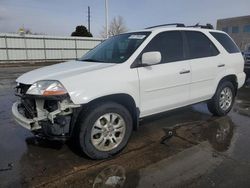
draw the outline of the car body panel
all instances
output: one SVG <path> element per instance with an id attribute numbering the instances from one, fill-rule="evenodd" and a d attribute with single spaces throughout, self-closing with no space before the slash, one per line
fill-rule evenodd
<path id="1" fill-rule="evenodd" d="M 181 61 L 175 62 L 162 64 L 151 66 L 138 68 L 138 71 L 140 83 L 140 92 L 141 106 L 140 110 L 141 112 L 141 116 L 146 116 L 152 114 L 157 113 L 171 109 L 177 106 L 183 106 L 187 105 L 189 99 L 189 95 L 190 89 L 189 87 L 191 79 L 191 73 L 181 74 L 180 75 L 181 71 L 185 71 L 190 70 L 190 66 L 188 61 Z"/>
<path id="2" fill-rule="evenodd" d="M 68 61 L 70 62 L 66 62 L 48 66 L 31 71 L 20 76 L 16 81 L 20 83 L 28 84 L 32 84 L 37 81 L 42 80 L 56 80 L 60 81 L 62 79 L 73 77 L 76 75 L 80 75 L 86 73 L 100 69 L 102 69 L 113 66 L 116 64 L 104 63 L 85 62 L 77 61 Z"/>

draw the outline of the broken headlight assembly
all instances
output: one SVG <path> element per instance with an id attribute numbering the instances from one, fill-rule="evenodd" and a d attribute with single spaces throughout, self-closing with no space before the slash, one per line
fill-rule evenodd
<path id="1" fill-rule="evenodd" d="M 51 80 L 46 80 L 42 81 L 38 81 L 31 85 L 29 89 L 27 90 L 26 94 L 31 95 L 49 96 L 54 96 L 67 94 L 67 90 L 64 87 L 59 81 Z"/>
<path id="2" fill-rule="evenodd" d="M 16 113 L 17 114 L 16 118 L 20 121 L 23 120 L 22 125 L 26 128 L 30 129 L 37 135 L 48 137 L 51 139 L 64 139 L 71 134 L 70 130 L 71 122 L 75 121 L 75 114 L 77 114 L 81 106 L 73 103 L 70 98 L 67 91 L 64 87 L 59 81 L 53 80 L 41 80 L 43 81 L 38 81 L 31 85 L 27 85 L 18 83 L 17 88 L 17 94 L 20 98 L 20 101 L 18 103 Z"/>

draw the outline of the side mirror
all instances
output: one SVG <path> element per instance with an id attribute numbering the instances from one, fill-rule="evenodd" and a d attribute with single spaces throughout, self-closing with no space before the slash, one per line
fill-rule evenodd
<path id="1" fill-rule="evenodd" d="M 145 65 L 153 65 L 157 64 L 161 62 L 161 53 L 157 51 L 152 51 L 154 52 L 147 52 L 142 54 L 142 64 Z"/>

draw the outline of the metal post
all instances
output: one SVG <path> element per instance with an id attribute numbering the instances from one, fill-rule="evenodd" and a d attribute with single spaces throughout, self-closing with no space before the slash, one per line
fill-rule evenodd
<path id="1" fill-rule="evenodd" d="M 45 37 L 43 37 L 43 41 L 44 53 L 45 63 L 47 59 L 46 48 L 46 44 Z"/>
<path id="2" fill-rule="evenodd" d="M 76 60 L 78 58 L 77 49 L 77 40 L 75 38 L 75 50 Z"/>
<path id="3" fill-rule="evenodd" d="M 10 60 L 9 55 L 8 49 L 7 36 L 5 34 L 5 43 L 6 51 L 7 61 L 9 61 Z"/>
<path id="4" fill-rule="evenodd" d="M 108 24 L 108 0 L 105 0 L 105 5 L 106 19 L 106 37 L 107 39 L 109 34 L 108 31 L 109 31 Z"/>
<path id="5" fill-rule="evenodd" d="M 88 30 L 90 33 L 90 7 L 88 5 Z"/>
<path id="6" fill-rule="evenodd" d="M 27 43 L 25 35 L 23 37 L 24 41 L 25 49 L 26 60 L 28 60 L 28 54 Z"/>

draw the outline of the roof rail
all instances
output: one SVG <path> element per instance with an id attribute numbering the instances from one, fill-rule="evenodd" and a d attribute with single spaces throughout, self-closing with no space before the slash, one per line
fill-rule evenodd
<path id="1" fill-rule="evenodd" d="M 209 24 L 204 25 L 200 25 L 198 22 L 196 25 L 190 26 L 185 26 L 188 27 L 199 27 L 203 29 L 214 29 L 213 25 L 208 23 Z"/>
<path id="2" fill-rule="evenodd" d="M 145 28 L 146 29 L 150 29 L 158 27 L 170 26 L 175 25 L 177 27 L 185 27 L 185 25 L 181 23 L 172 23 L 170 24 L 165 24 L 153 26 Z"/>

